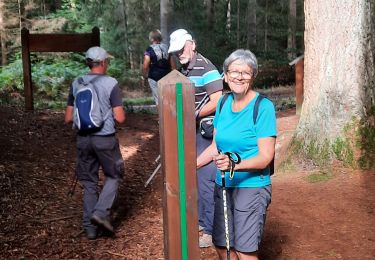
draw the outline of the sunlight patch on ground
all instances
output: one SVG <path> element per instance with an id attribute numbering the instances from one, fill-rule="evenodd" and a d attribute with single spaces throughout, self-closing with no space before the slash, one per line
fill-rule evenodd
<path id="1" fill-rule="evenodd" d="M 125 160 L 131 157 L 136 154 L 139 150 L 140 145 L 135 145 L 125 146 L 127 147 L 120 145 L 120 150 L 122 155 Z"/>
<path id="2" fill-rule="evenodd" d="M 122 155 L 124 159 L 127 159 L 135 155 L 136 155 L 136 153 L 140 151 L 140 147 L 143 145 L 155 136 L 155 134 L 147 133 L 144 132 L 143 134 L 137 135 L 136 139 L 141 140 L 134 144 L 121 144 L 120 142 L 120 150 Z"/>

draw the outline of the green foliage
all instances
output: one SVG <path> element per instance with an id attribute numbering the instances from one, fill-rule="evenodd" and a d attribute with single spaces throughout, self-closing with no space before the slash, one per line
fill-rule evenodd
<path id="1" fill-rule="evenodd" d="M 51 57 L 47 58 L 41 59 L 37 61 L 33 60 L 32 71 L 32 76 L 35 95 L 36 97 L 40 97 L 49 100 L 53 100 L 57 101 L 61 100 L 65 100 L 71 81 L 77 76 L 87 72 L 87 67 L 81 62 L 75 61 L 74 59 L 55 57 Z M 0 80 L 2 83 L 0 86 L 0 95 L 3 102 L 10 102 L 11 96 L 17 93 L 16 98 L 23 94 L 23 82 L 22 61 L 18 60 L 2 68 L 0 75 Z"/>
<path id="2" fill-rule="evenodd" d="M 312 160 L 318 164 L 319 166 L 323 166 L 327 165 L 330 160 L 330 153 L 331 153 L 330 149 L 330 145 L 329 141 L 326 139 L 320 144 L 315 140 L 313 140 L 309 143 L 308 143 L 304 149 L 306 153 L 307 158 L 311 159 Z"/>
<path id="3" fill-rule="evenodd" d="M 367 117 L 361 123 L 360 121 L 360 126 L 358 132 L 359 137 L 358 142 L 358 146 L 361 151 L 361 155 L 359 159 L 359 165 L 361 168 L 368 169 L 375 168 L 375 105 L 368 110 Z"/>
<path id="4" fill-rule="evenodd" d="M 338 160 L 342 161 L 345 165 L 354 166 L 354 158 L 353 149 L 350 144 L 348 140 L 340 137 L 338 137 L 334 142 L 332 145 L 332 150 Z"/>
<path id="5" fill-rule="evenodd" d="M 140 97 L 138 98 L 133 98 L 129 99 L 125 98 L 124 101 L 124 105 L 126 106 L 149 105 L 154 105 L 154 101 L 152 97 Z"/>
<path id="6" fill-rule="evenodd" d="M 0 70 L 0 83 L 1 81 L 0 90 L 0 94 L 2 94 L 21 91 L 23 90 L 23 73 L 22 62 L 21 60 L 17 60 L 4 67 Z"/>
<path id="7" fill-rule="evenodd" d="M 333 177 L 332 173 L 324 172 L 319 172 L 321 173 L 316 173 L 310 174 L 305 178 L 308 182 L 313 183 L 321 182 L 325 182 L 333 178 Z"/>
<path id="8" fill-rule="evenodd" d="M 43 60 L 33 65 L 32 70 L 32 76 L 34 85 L 38 94 L 43 96 L 49 99 L 60 99 L 64 97 L 68 91 L 70 82 L 77 76 L 87 73 L 87 69 L 85 65 L 81 62 L 72 61 L 68 59 L 56 58 L 54 59 L 49 59 Z"/>
<path id="9" fill-rule="evenodd" d="M 173 0 L 169 24 L 169 32 L 178 28 L 184 28 L 190 31 L 197 42 L 198 50 L 215 64 L 221 70 L 224 59 L 236 48 L 250 48 L 257 56 L 260 66 L 260 72 L 254 86 L 263 89 L 268 88 L 274 85 L 289 84 L 294 78 L 293 70 L 288 65 L 286 48 L 288 1 L 284 0 L 278 1 L 274 0 L 262 1 L 232 1 L 230 15 L 230 30 L 226 29 L 228 1 L 212 1 L 212 20 L 208 21 L 207 1 L 195 0 Z M 44 25 L 49 23 L 53 24 L 57 18 L 64 18 L 65 22 L 62 28 L 63 32 L 89 33 L 95 25 L 100 28 L 101 45 L 116 57 L 109 68 L 108 74 L 114 77 L 131 88 L 141 88 L 140 75 L 140 66 L 142 62 L 143 53 L 149 43 L 148 38 L 149 31 L 160 27 L 160 1 L 156 0 L 120 0 L 92 0 L 88 1 L 76 0 L 63 0 L 58 2 L 52 1 L 36 1 L 34 5 L 28 6 L 28 12 L 20 11 L 31 24 L 36 19 L 45 21 Z M 82 55 L 74 54 L 66 58 L 50 59 L 44 57 L 40 58 L 32 55 L 32 74 L 36 95 L 52 100 L 64 98 L 71 80 L 87 70 L 82 63 Z M 23 93 L 22 70 L 19 48 L 8 42 L 10 47 L 8 59 L 11 63 L 0 70 L 0 93 L 2 97 L 15 93 Z M 298 15 L 297 20 L 297 52 L 301 52 L 303 48 L 303 1 L 297 0 Z M 256 11 L 256 46 L 249 45 L 248 33 L 249 29 L 249 13 L 252 9 Z M 13 16 L 18 15 L 18 3 L 7 6 Z M 290 106 L 288 101 L 281 106 Z M 17 22 L 14 31 L 19 30 Z M 16 40 L 12 38 L 12 42 L 19 44 Z"/>

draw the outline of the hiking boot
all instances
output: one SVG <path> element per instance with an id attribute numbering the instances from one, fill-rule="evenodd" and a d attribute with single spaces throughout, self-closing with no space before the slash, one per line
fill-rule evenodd
<path id="1" fill-rule="evenodd" d="M 91 223 L 95 224 L 95 225 L 103 227 L 103 228 L 111 233 L 114 233 L 114 229 L 112 225 L 108 219 L 102 218 L 94 214 L 93 214 L 90 220 L 91 220 Z"/>
<path id="2" fill-rule="evenodd" d="M 204 233 L 201 237 L 200 235 L 199 242 L 199 247 L 201 248 L 205 248 L 213 246 L 212 240 L 212 236 L 208 234 L 206 234 Z"/>
<path id="3" fill-rule="evenodd" d="M 86 237 L 90 240 L 95 240 L 97 238 L 97 234 L 96 230 L 92 229 L 87 229 L 85 230 L 86 234 Z"/>

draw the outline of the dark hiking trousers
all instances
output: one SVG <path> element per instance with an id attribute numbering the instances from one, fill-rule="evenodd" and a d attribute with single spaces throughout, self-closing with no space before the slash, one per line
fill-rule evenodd
<path id="1" fill-rule="evenodd" d="M 110 210 L 116 197 L 120 180 L 123 174 L 124 168 L 124 162 L 120 152 L 118 140 L 114 135 L 106 136 L 77 136 L 77 159 L 76 174 L 84 189 L 83 206 L 83 227 L 86 229 L 93 229 L 97 228 L 89 221 L 93 213 L 100 217 L 109 219 L 110 214 Z M 100 165 L 101 166 L 105 176 L 105 183 L 99 195 L 98 191 L 99 170 Z"/>
<path id="2" fill-rule="evenodd" d="M 198 196 L 198 211 L 199 225 L 204 227 L 204 233 L 212 235 L 213 226 L 214 210 L 214 199 L 215 179 L 217 167 L 213 161 L 207 165 L 197 170 Z M 198 131 L 196 134 L 196 150 L 197 156 L 205 150 L 212 142 L 212 140 L 203 138 Z"/>

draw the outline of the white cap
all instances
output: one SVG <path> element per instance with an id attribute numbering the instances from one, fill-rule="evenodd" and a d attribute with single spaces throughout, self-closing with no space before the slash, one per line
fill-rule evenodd
<path id="1" fill-rule="evenodd" d="M 94 62 L 98 62 L 103 61 L 109 58 L 113 58 L 113 56 L 109 55 L 106 50 L 100 47 L 95 46 L 88 49 L 86 53 L 86 59 L 90 59 Z"/>
<path id="2" fill-rule="evenodd" d="M 176 52 L 182 49 L 187 41 L 190 40 L 192 40 L 192 36 L 184 29 L 179 29 L 175 31 L 170 35 L 170 45 L 168 51 L 168 53 L 171 53 Z"/>

